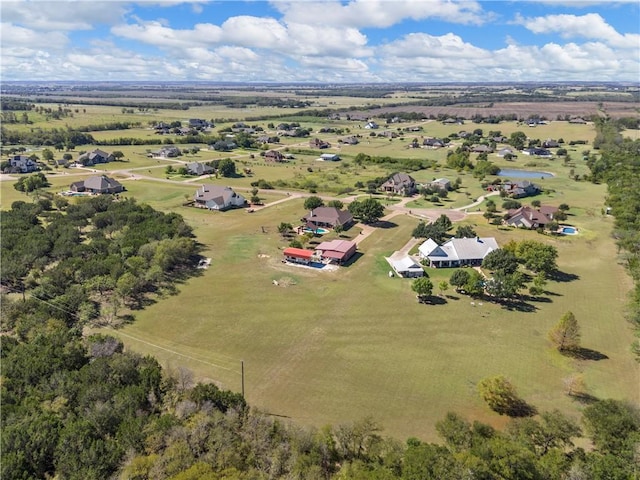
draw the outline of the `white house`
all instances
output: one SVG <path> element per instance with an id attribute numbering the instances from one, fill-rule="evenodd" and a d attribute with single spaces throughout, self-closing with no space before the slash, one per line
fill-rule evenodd
<path id="1" fill-rule="evenodd" d="M 476 237 L 474 238 L 453 238 L 440 246 L 431 238 L 425 241 L 419 248 L 419 255 L 421 259 L 428 259 L 430 267 L 448 267 L 477 266 L 481 265 L 482 261 L 490 252 L 500 248 L 493 237 L 486 237 L 482 238 Z"/>
<path id="2" fill-rule="evenodd" d="M 221 211 L 235 207 L 243 207 L 246 203 L 246 199 L 241 195 L 235 192 L 231 187 L 227 187 L 215 185 L 202 185 L 196 192 L 194 199 L 196 206 L 202 208 L 206 208 L 210 210 L 217 210 Z"/>
<path id="3" fill-rule="evenodd" d="M 391 266 L 397 275 L 404 278 L 413 278 L 420 277 L 424 276 L 424 270 L 421 265 L 416 262 L 410 257 L 406 255 L 398 258 L 394 257 L 385 258 Z"/>

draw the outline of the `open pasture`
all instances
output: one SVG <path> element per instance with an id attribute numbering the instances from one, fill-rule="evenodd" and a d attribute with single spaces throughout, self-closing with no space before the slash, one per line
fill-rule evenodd
<path id="1" fill-rule="evenodd" d="M 511 310 L 490 302 L 475 302 L 449 289 L 445 304 L 418 305 L 409 280 L 387 277 L 389 268 L 384 259 L 407 241 L 418 220 L 405 215 L 394 216 L 387 228 L 381 228 L 359 245 L 361 256 L 350 265 L 333 273 L 283 265 L 280 260 L 285 243 L 276 230 L 281 221 L 295 224 L 304 212 L 301 199 L 294 199 L 248 215 L 241 210 L 215 213 L 180 207 L 182 187 L 171 186 L 173 193 L 165 197 L 148 182 L 132 183 L 129 192 L 159 208 L 175 209 L 189 220 L 212 262 L 210 268 L 179 286 L 180 293 L 137 313 L 134 323 L 114 332 L 132 349 L 155 355 L 169 366 L 187 365 L 199 378 L 218 382 L 225 387 L 240 391 L 240 360 L 245 362 L 247 398 L 251 404 L 307 425 L 336 424 L 371 414 L 399 439 L 413 436 L 435 440 L 434 421 L 451 410 L 497 425 L 504 422 L 485 407 L 476 394 L 475 385 L 482 377 L 502 373 L 511 378 L 524 398 L 542 411 L 557 408 L 576 416 L 581 407 L 564 395 L 562 379 L 574 373 L 583 373 L 590 393 L 598 397 L 637 399 L 637 368 L 628 352 L 630 333 L 623 317 L 624 293 L 630 285 L 622 267 L 614 262 L 615 247 L 608 234 L 612 219 L 599 215 L 600 204 L 592 206 L 598 212 L 584 213 L 591 207 L 585 198 L 603 198 L 604 187 L 578 182 L 579 193 L 568 190 L 563 195 L 581 214 L 572 221 L 589 235 L 549 239 L 529 231 L 507 230 L 488 225 L 481 216 L 469 217 L 480 235 L 495 235 L 499 242 L 528 238 L 552 242 L 559 250 L 562 281 L 550 281 L 545 301 L 529 301 L 523 310 Z M 546 333 L 568 309 L 574 312 L 583 329 L 583 345 L 609 357 L 601 361 L 574 360 L 557 354 L 546 339 Z M 451 270 L 429 270 L 435 284 L 451 275 Z"/>

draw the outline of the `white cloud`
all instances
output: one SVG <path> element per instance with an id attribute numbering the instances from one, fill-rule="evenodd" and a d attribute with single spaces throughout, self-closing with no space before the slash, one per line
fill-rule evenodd
<path id="1" fill-rule="evenodd" d="M 563 38 L 572 38 L 579 37 L 583 38 L 601 40 L 613 45 L 624 48 L 640 48 L 640 35 L 636 34 L 629 34 L 623 35 L 619 33 L 610 25 L 597 13 L 591 13 L 579 16 L 566 14 L 543 16 L 545 17 L 524 18 L 520 16 L 516 17 L 515 23 L 520 24 L 534 33 L 541 34 L 557 33 Z"/>
<path id="2" fill-rule="evenodd" d="M 111 31 L 114 35 L 133 40 L 160 47 L 185 48 L 202 45 L 211 45 L 220 41 L 222 37 L 222 29 L 216 25 L 208 24 L 196 24 L 193 29 L 173 29 L 158 21 L 151 21 L 138 24 L 127 24 L 112 26 Z"/>
<path id="3" fill-rule="evenodd" d="M 36 30 L 55 31 L 91 30 L 96 23 L 110 24 L 119 21 L 128 10 L 125 3 L 119 2 L 113 2 L 97 1 L 93 2 L 81 1 L 40 1 L 36 2 L 4 1 L 0 2 L 0 11 L 3 21 L 24 26 Z"/>
<path id="4" fill-rule="evenodd" d="M 230 18 L 223 23 L 221 27 L 223 34 L 221 40 L 225 42 L 249 47 L 272 48 L 281 48 L 287 44 L 287 31 L 284 25 L 272 18 L 265 18 L 250 16 L 237 16 Z"/>
<path id="5" fill-rule="evenodd" d="M 49 32 L 45 33 L 7 23 L 2 23 L 0 31 L 0 42 L 3 55 L 13 47 L 23 47 L 49 49 L 57 50 L 65 47 L 69 41 L 65 34 L 58 32 Z"/>
<path id="6" fill-rule="evenodd" d="M 461 37 L 451 33 L 440 36 L 433 36 L 422 33 L 413 33 L 407 35 L 401 39 L 390 43 L 380 48 L 380 50 L 385 57 L 406 57 L 413 58 L 417 57 L 436 58 L 450 58 L 460 61 L 478 59 L 483 59 L 490 55 L 489 52 L 464 42 Z"/>
<path id="7" fill-rule="evenodd" d="M 273 6 L 283 13 L 285 22 L 342 26 L 349 26 L 357 28 L 370 27 L 385 28 L 396 24 L 406 19 L 421 20 L 429 18 L 436 18 L 459 24 L 482 24 L 489 18 L 477 1 L 453 2 L 446 0 L 396 0 L 392 1 L 384 0 L 355 0 L 344 4 L 337 1 L 318 2 L 296 1 L 282 2 L 278 1 L 272 2 Z"/>

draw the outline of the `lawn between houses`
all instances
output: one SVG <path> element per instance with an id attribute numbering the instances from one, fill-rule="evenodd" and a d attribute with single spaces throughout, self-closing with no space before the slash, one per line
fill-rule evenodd
<path id="1" fill-rule="evenodd" d="M 389 267 L 384 258 L 405 244 L 418 220 L 403 215 L 392 218 L 395 227 L 380 229 L 360 244 L 361 258 L 337 272 L 317 272 L 282 265 L 280 249 L 286 245 L 276 230 L 280 222 L 297 223 L 305 211 L 299 198 L 248 214 L 242 210 L 216 213 L 181 206 L 203 179 L 190 184 L 161 183 L 165 166 L 176 162 L 146 158 L 145 150 L 154 146 L 100 147 L 124 152 L 130 162 L 116 162 L 96 168 L 108 172 L 131 168 L 144 168 L 137 173 L 157 178 L 153 181 L 116 174 L 129 195 L 164 211 L 176 211 L 187 218 L 212 261 L 211 267 L 178 287 L 180 292 L 136 313 L 137 321 L 116 333 L 131 349 L 152 354 L 169 366 L 189 366 L 199 379 L 214 381 L 233 390 L 240 391 L 240 361 L 245 360 L 247 399 L 251 404 L 309 425 L 350 422 L 369 414 L 384 425 L 386 432 L 405 440 L 409 435 L 435 441 L 434 423 L 451 410 L 497 425 L 505 422 L 480 402 L 474 385 L 484 377 L 501 373 L 511 378 L 523 397 L 541 411 L 558 407 L 576 417 L 580 407 L 563 394 L 562 378 L 581 371 L 592 395 L 637 400 L 637 368 L 628 350 L 632 334 L 623 318 L 624 294 L 631 284 L 616 260 L 616 248 L 610 237 L 611 219 L 601 216 L 605 187 L 567 180 L 569 168 L 556 159 L 543 168 L 559 175 L 543 183 L 553 191 L 538 197 L 543 203 L 568 203 L 572 208 L 567 223 L 580 227 L 580 236 L 552 239 L 560 253 L 559 266 L 563 272 L 577 276 L 575 281 L 548 284 L 550 302 L 534 302 L 535 312 L 510 311 L 486 301 L 472 306 L 470 299 L 449 290 L 450 297 L 445 305 L 418 305 L 409 280 L 387 277 Z M 240 188 L 261 177 L 269 181 L 308 176 L 321 186 L 338 181 L 346 185 L 389 173 L 384 169 L 372 166 L 359 173 L 332 163 L 316 162 L 314 155 L 297 155 L 293 164 L 267 165 L 248 151 L 235 158 L 253 168 L 254 176 L 210 181 Z M 583 345 L 610 357 L 598 362 L 579 362 L 560 356 L 548 343 L 546 333 L 568 309 L 574 312 L 583 329 Z M 340 148 L 345 162 L 361 151 L 375 155 L 443 159 L 446 151 L 400 150 L 401 141 L 372 137 L 369 144 Z M 481 215 L 472 215 L 464 222 L 477 222 L 479 235 L 495 235 L 500 243 L 512 238 L 544 239 L 534 232 L 508 231 L 489 225 Z M 442 205 L 459 207 L 482 193 L 477 180 L 462 174 L 463 189 Z M 516 128 L 538 138 L 592 139 L 591 130 L 570 131 L 534 129 Z M 91 172 L 71 169 L 48 176 L 55 192 Z M 13 181 L 1 182 L 2 208 L 8 208 L 13 200 L 30 200 L 13 189 Z M 418 180 L 458 176 L 453 171 L 443 169 L 415 172 Z M 435 285 L 449 278 L 453 270 L 429 270 Z M 440 123 L 427 122 L 421 136 L 439 136 Z M 511 168 L 530 168 L 523 164 L 537 160 L 521 156 L 514 162 L 500 162 Z M 580 145 L 574 156 L 577 174 L 584 172 Z M 180 157 L 181 161 L 206 160 L 209 154 L 203 151 L 194 156 Z M 471 123 L 445 131 L 473 130 Z M 495 126 L 508 136 L 511 124 Z M 170 114 L 207 117 L 194 111 Z M 352 228 L 345 235 L 356 236 L 360 229 Z M 308 139 L 301 139 L 302 148 L 308 151 Z M 333 143 L 338 136 L 320 135 Z M 273 193 L 266 200 L 283 198 Z M 564 129 L 564 121 L 553 126 Z"/>
<path id="2" fill-rule="evenodd" d="M 599 205 L 590 205 L 589 198 L 604 198 L 604 187 L 581 182 L 565 195 L 581 214 L 569 220 L 585 231 L 585 236 L 550 239 L 559 250 L 559 270 L 578 279 L 572 281 L 548 283 L 548 302 L 529 302 L 534 312 L 511 311 L 489 301 L 477 302 L 450 290 L 446 305 L 418 305 L 409 280 L 387 277 L 389 267 L 384 258 L 407 242 L 418 220 L 407 215 L 394 216 L 391 227 L 378 230 L 358 246 L 362 255 L 353 264 L 336 272 L 313 271 L 281 264 L 281 250 L 286 244 L 276 230 L 282 220 L 295 224 L 305 211 L 299 198 L 247 215 L 243 210 L 215 213 L 180 207 L 180 194 L 162 196 L 142 183 L 132 183 L 131 193 L 155 207 L 177 211 L 188 219 L 213 262 L 207 271 L 179 286 L 180 293 L 136 313 L 136 322 L 114 332 L 132 349 L 155 356 L 168 366 L 188 366 L 198 378 L 213 381 L 238 392 L 241 386 L 240 361 L 244 359 L 246 395 L 249 403 L 274 414 L 289 417 L 297 422 L 319 426 L 353 421 L 370 414 L 384 426 L 387 433 L 402 439 L 412 436 L 435 441 L 434 423 L 451 410 L 499 426 L 506 420 L 491 412 L 478 397 L 475 386 L 483 377 L 503 373 L 513 381 L 523 398 L 542 411 L 557 408 L 577 417 L 582 405 L 572 402 L 564 393 L 562 379 L 574 373 L 582 373 L 592 395 L 637 401 L 637 367 L 628 351 L 632 335 L 623 317 L 624 295 L 631 284 L 622 267 L 615 262 L 616 248 L 609 235 L 613 219 L 600 216 Z M 546 338 L 547 332 L 568 309 L 574 312 L 583 330 L 583 345 L 610 357 L 600 361 L 578 361 L 560 356 Z M 479 235 L 494 235 L 501 244 L 511 239 L 547 239 L 533 232 L 492 227 L 480 216 L 471 216 L 464 222 L 476 222 Z M 435 284 L 450 277 L 453 269 L 428 270 Z M 347 237 L 357 235 L 357 229 L 346 232 Z"/>

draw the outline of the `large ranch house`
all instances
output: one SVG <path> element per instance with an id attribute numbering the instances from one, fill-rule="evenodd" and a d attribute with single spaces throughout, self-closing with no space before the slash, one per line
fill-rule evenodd
<path id="1" fill-rule="evenodd" d="M 243 207 L 247 203 L 245 198 L 241 195 L 235 192 L 231 187 L 214 185 L 202 185 L 196 192 L 194 196 L 195 207 L 204 208 L 211 210 L 223 211 L 232 208 Z"/>
<path id="2" fill-rule="evenodd" d="M 323 228 L 332 229 L 338 226 L 344 229 L 348 228 L 354 221 L 352 214 L 346 210 L 341 210 L 335 207 L 327 207 L 323 206 L 311 210 L 307 215 L 302 218 L 308 228 L 315 230 L 319 228 Z"/>
<path id="3" fill-rule="evenodd" d="M 81 193 L 83 192 L 97 194 L 116 194 L 124 191 L 124 187 L 120 182 L 105 175 L 100 175 L 98 176 L 91 176 L 84 180 L 75 182 L 70 185 L 70 190 L 75 193 Z"/>
<path id="4" fill-rule="evenodd" d="M 438 245 L 433 239 L 426 240 L 419 248 L 419 255 L 422 260 L 427 260 L 430 267 L 438 268 L 447 267 L 480 266 L 483 260 L 491 251 L 499 249 L 497 242 L 493 237 L 486 237 L 482 238 L 476 237 L 474 238 L 453 238 L 442 245 Z"/>

